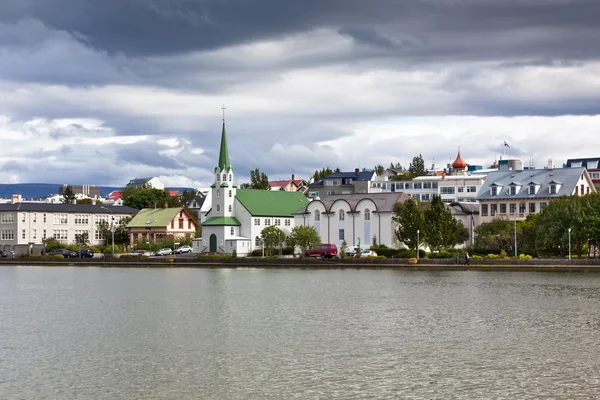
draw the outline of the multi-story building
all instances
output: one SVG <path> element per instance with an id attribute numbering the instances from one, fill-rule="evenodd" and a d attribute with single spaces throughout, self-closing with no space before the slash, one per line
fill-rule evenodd
<path id="1" fill-rule="evenodd" d="M 568 159 L 566 165 L 567 168 L 573 168 L 582 167 L 586 168 L 595 187 L 600 189 L 600 157 L 594 157 L 592 158 L 588 158 Z"/>
<path id="2" fill-rule="evenodd" d="M 331 195 L 338 194 L 361 194 L 370 193 L 373 187 L 371 182 L 377 179 L 380 181 L 387 181 L 387 177 L 377 177 L 376 173 L 372 170 L 363 169 L 362 171 L 356 168 L 354 172 L 338 172 L 330 175 L 321 180 L 311 183 L 308 187 L 308 198 L 320 198 Z M 374 192 L 381 192 L 381 184 L 379 189 L 375 188 Z"/>
<path id="3" fill-rule="evenodd" d="M 148 187 L 162 190 L 166 189 L 164 183 L 157 177 L 148 177 L 144 178 L 137 178 L 130 180 L 126 186 L 129 187 L 139 188 L 144 187 Z"/>
<path id="4" fill-rule="evenodd" d="M 98 186 L 90 185 L 69 185 L 65 184 L 58 188 L 58 194 L 62 196 L 67 186 L 70 186 L 73 192 L 76 196 L 77 194 L 84 195 L 90 198 L 100 198 L 100 189 Z"/>
<path id="5" fill-rule="evenodd" d="M 514 218 L 518 220 L 524 219 L 530 214 L 539 213 L 552 200 L 561 196 L 583 195 L 597 192 L 585 167 L 572 167 L 570 168 L 555 168 L 520 170 L 496 171 L 490 172 L 477 197 L 480 204 L 480 222 L 488 222 L 494 218 L 499 217 Z"/>
<path id="6" fill-rule="evenodd" d="M 98 226 L 102 221 L 106 221 L 109 225 L 119 223 L 123 218 L 135 215 L 139 210 L 128 207 L 120 206 L 116 207 L 82 204 L 29 203 L 17 201 L 11 204 L 0 204 L 0 249 L 7 251 L 14 250 L 16 254 L 25 253 L 39 253 L 44 247 L 44 241 L 49 238 L 54 238 L 62 242 L 71 243 L 76 241 L 75 235 L 87 233 L 90 245 L 101 245 L 106 243 Z"/>

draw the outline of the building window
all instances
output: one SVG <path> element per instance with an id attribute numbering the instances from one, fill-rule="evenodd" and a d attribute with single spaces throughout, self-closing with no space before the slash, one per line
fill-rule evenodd
<path id="1" fill-rule="evenodd" d="M 1 213 L 0 220 L 1 223 L 14 223 L 14 214 L 12 213 Z"/>
<path id="2" fill-rule="evenodd" d="M 320 212 L 317 210 L 315 210 L 314 215 L 315 221 L 320 221 Z"/>
<path id="3" fill-rule="evenodd" d="M 227 174 L 223 174 L 222 177 L 223 182 L 226 182 L 227 180 Z"/>
<path id="4" fill-rule="evenodd" d="M 66 214 L 54 214 L 53 217 L 53 224 L 67 224 L 68 222 L 68 215 Z"/>
<path id="5" fill-rule="evenodd" d="M 490 188 L 490 192 L 491 196 L 496 196 L 498 193 L 498 187 L 496 186 L 491 186 Z"/>
<path id="6" fill-rule="evenodd" d="M 506 212 L 507 208 L 505 203 L 501 203 L 500 206 L 500 214 L 506 214 Z"/>
<path id="7" fill-rule="evenodd" d="M 228 197 L 230 197 L 231 199 L 232 195 L 232 190 L 229 190 L 228 193 Z"/>
<path id="8" fill-rule="evenodd" d="M 536 211 L 536 203 L 529 203 L 529 213 L 535 213 Z"/>
<path id="9" fill-rule="evenodd" d="M 584 194 L 584 189 L 585 191 L 584 186 L 582 183 L 580 186 L 580 190 L 582 197 Z"/>
<path id="10" fill-rule="evenodd" d="M 1 240 L 14 240 L 14 230 L 4 229 L 2 230 L 1 231 Z"/>
<path id="11" fill-rule="evenodd" d="M 220 180 L 220 174 L 216 174 L 216 181 L 219 182 Z"/>
<path id="12" fill-rule="evenodd" d="M 254 220 L 254 224 L 255 226 L 259 226 L 260 224 L 260 220 L 259 218 L 255 218 Z"/>
<path id="13" fill-rule="evenodd" d="M 467 186 L 467 193 L 476 193 L 477 191 L 477 187 L 475 186 Z"/>
<path id="14" fill-rule="evenodd" d="M 310 191 L 309 193 L 309 197 L 318 197 L 319 193 L 318 191 Z"/>
<path id="15" fill-rule="evenodd" d="M 261 240 L 259 236 L 256 236 L 255 241 L 255 246 L 257 247 L 261 246 Z"/>
<path id="16" fill-rule="evenodd" d="M 216 195 L 217 198 L 221 197 L 220 196 L 220 190 L 217 190 Z"/>
<path id="17" fill-rule="evenodd" d="M 37 221 L 37 218 L 36 213 L 33 213 L 32 218 L 34 223 L 38 222 Z"/>
<path id="18" fill-rule="evenodd" d="M 421 200 L 426 201 L 430 201 L 431 199 L 431 195 L 429 194 L 422 194 L 421 196 Z"/>
<path id="19" fill-rule="evenodd" d="M 232 205 L 229 205 L 228 208 L 228 212 L 232 212 Z"/>
<path id="20" fill-rule="evenodd" d="M 46 213 L 44 213 L 43 216 L 43 223 L 46 223 L 47 222 Z"/>
<path id="21" fill-rule="evenodd" d="M 43 231 L 43 237 L 41 237 L 45 240 L 47 238 L 47 234 L 45 228 Z"/>
<path id="22" fill-rule="evenodd" d="M 556 194 L 557 192 L 556 184 L 551 184 L 550 187 L 550 194 Z"/>
<path id="23" fill-rule="evenodd" d="M 510 213 L 511 215 L 516 213 L 516 203 L 510 203 Z"/>
<path id="24" fill-rule="evenodd" d="M 481 215 L 484 216 L 488 216 L 488 205 L 486 204 L 482 204 L 481 207 Z"/>
<path id="25" fill-rule="evenodd" d="M 536 191 L 536 186 L 534 185 L 529 185 L 529 195 L 535 195 Z"/>
<path id="26" fill-rule="evenodd" d="M 22 231 L 22 239 L 26 239 L 26 231 L 24 228 Z"/>
<path id="27" fill-rule="evenodd" d="M 89 216 L 87 215 L 75 215 L 75 224 L 82 225 L 80 224 L 88 225 L 89 223 Z"/>
<path id="28" fill-rule="evenodd" d="M 344 229 L 339 229 L 339 231 L 338 236 L 340 241 L 343 241 L 345 239 L 344 234 Z"/>
<path id="29" fill-rule="evenodd" d="M 544 210 L 544 209 L 547 205 L 547 203 L 545 202 L 541 202 L 540 205 L 540 211 Z"/>
<path id="30" fill-rule="evenodd" d="M 460 186 L 457 188 L 457 192 L 459 193 L 463 193 L 464 192 L 464 188 Z"/>
<path id="31" fill-rule="evenodd" d="M 53 233 L 53 237 L 58 240 L 67 240 L 67 238 L 68 230 L 54 230 Z"/>
<path id="32" fill-rule="evenodd" d="M 234 233 L 234 227 L 231 227 L 230 230 L 230 235 L 232 235 L 233 237 Z"/>
<path id="33" fill-rule="evenodd" d="M 491 204 L 490 206 L 490 210 L 491 216 L 495 216 L 497 212 L 498 205 L 496 204 Z"/>
<path id="34" fill-rule="evenodd" d="M 291 219 L 285 219 L 285 226 L 289 226 L 291 225 L 290 220 Z"/>
<path id="35" fill-rule="evenodd" d="M 364 219 L 365 221 L 369 221 L 370 219 L 370 211 L 369 209 L 365 209 L 364 212 Z"/>
<path id="36" fill-rule="evenodd" d="M 413 186 L 414 189 L 422 189 L 422 184 L 419 182 L 415 182 Z"/>
<path id="37" fill-rule="evenodd" d="M 22 213 L 22 222 L 25 222 L 26 220 L 26 214 L 24 213 Z"/>
<path id="38" fill-rule="evenodd" d="M 171 220 L 170 226 L 171 224 L 171 229 L 174 229 L 174 220 Z"/>
<path id="39" fill-rule="evenodd" d="M 510 195 L 516 195 L 517 193 L 517 189 L 516 185 L 511 185 L 510 188 Z"/>
<path id="40" fill-rule="evenodd" d="M 232 174 L 229 174 L 229 181 L 232 181 Z"/>
<path id="41" fill-rule="evenodd" d="M 271 219 L 265 219 L 265 226 L 270 226 L 271 224 Z"/>
<path id="42" fill-rule="evenodd" d="M 279 219 L 274 219 L 274 225 L 276 226 L 280 226 L 281 224 L 281 220 Z"/>
<path id="43" fill-rule="evenodd" d="M 183 219 L 179 219 L 179 229 L 184 229 L 184 221 Z"/>
<path id="44" fill-rule="evenodd" d="M 220 211 L 220 205 L 217 205 L 216 208 L 217 213 L 221 212 Z"/>
<path id="45" fill-rule="evenodd" d="M 37 231 L 38 230 L 34 229 L 32 231 L 32 239 L 35 240 L 37 239 Z"/>
<path id="46" fill-rule="evenodd" d="M 445 194 L 450 195 L 455 194 L 455 187 L 440 187 L 440 194 Z"/>
<path id="47" fill-rule="evenodd" d="M 339 219 L 340 221 L 344 221 L 345 219 L 345 214 L 344 210 L 339 210 Z"/>

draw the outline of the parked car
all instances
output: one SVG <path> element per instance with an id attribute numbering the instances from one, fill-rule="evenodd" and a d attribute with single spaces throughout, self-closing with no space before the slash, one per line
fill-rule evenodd
<path id="1" fill-rule="evenodd" d="M 82 258 L 93 258 L 94 254 L 94 253 L 92 250 L 88 249 L 83 249 L 79 251 L 79 256 Z"/>
<path id="2" fill-rule="evenodd" d="M 48 255 L 61 255 L 65 258 L 78 258 L 78 253 L 70 250 L 64 249 L 56 249 L 48 253 Z"/>
<path id="3" fill-rule="evenodd" d="M 0 250 L 0 257 L 8 257 L 8 253 L 4 252 L 5 251 Z"/>
<path id="4" fill-rule="evenodd" d="M 338 250 L 336 244 L 319 244 L 313 248 L 306 250 L 305 255 L 307 257 L 316 257 L 327 258 L 338 257 Z"/>
<path id="5" fill-rule="evenodd" d="M 184 245 L 175 249 L 175 254 L 179 254 L 188 253 L 192 252 L 192 247 L 188 245 Z"/>
<path id="6" fill-rule="evenodd" d="M 156 257 L 157 256 L 159 256 L 172 255 L 173 253 L 171 248 L 162 248 L 155 252 Z"/>
<path id="7" fill-rule="evenodd" d="M 359 250 L 358 246 L 350 246 L 345 249 L 346 256 L 352 257 L 356 257 L 359 251 Z M 369 257 L 376 257 L 377 253 L 375 251 L 367 249 L 361 248 L 360 251 L 360 258 Z"/>

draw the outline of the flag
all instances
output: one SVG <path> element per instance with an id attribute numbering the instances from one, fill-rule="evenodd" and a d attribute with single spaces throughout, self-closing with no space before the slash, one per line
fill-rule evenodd
<path id="1" fill-rule="evenodd" d="M 503 145 L 506 147 L 510 148 L 509 144 L 508 144 L 505 140 Z"/>

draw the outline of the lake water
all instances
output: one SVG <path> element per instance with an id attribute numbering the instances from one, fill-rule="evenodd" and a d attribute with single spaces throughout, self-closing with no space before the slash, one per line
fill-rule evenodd
<path id="1" fill-rule="evenodd" d="M 98 268 L 0 267 L 0 399 L 443 399 L 598 398 L 600 391 L 600 274 L 401 271 L 388 270 L 136 269 Z"/>

